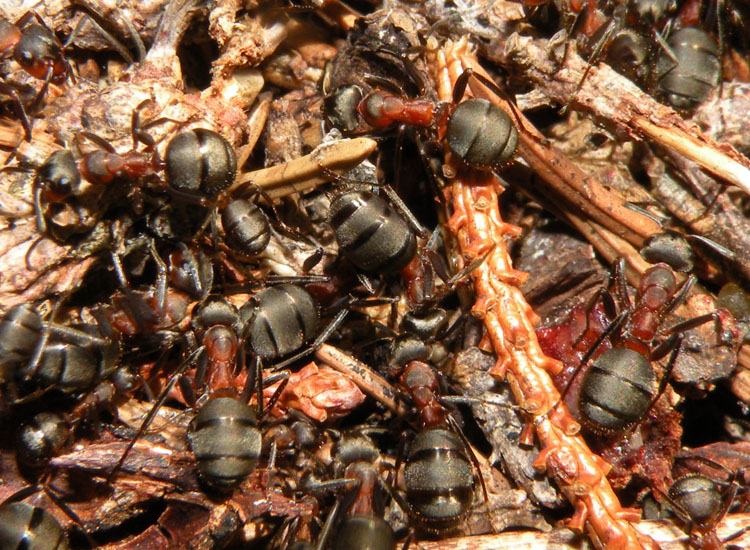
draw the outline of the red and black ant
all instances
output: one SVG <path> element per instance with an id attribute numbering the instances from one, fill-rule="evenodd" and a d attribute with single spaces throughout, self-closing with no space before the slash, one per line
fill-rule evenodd
<path id="1" fill-rule="evenodd" d="M 408 452 L 404 458 L 400 452 L 396 464 L 397 472 L 403 459 L 403 472 L 408 512 L 428 531 L 440 531 L 456 527 L 469 511 L 475 495 L 475 474 L 480 481 L 486 504 L 490 502 L 478 461 L 469 444 L 444 401 L 463 402 L 474 402 L 473 398 L 464 398 L 441 395 L 439 379 L 434 368 L 420 361 L 410 361 L 399 375 L 399 386 L 413 403 L 420 429 L 410 443 Z"/>
<path id="2" fill-rule="evenodd" d="M 86 5 L 76 5 L 86 11 L 64 45 L 60 42 L 53 31 L 35 11 L 27 11 L 15 22 L 0 19 L 0 57 L 4 58 L 11 57 L 26 73 L 44 82 L 27 109 L 15 88 L 4 79 L 0 84 L 0 92 L 10 96 L 24 130 L 26 140 L 31 141 L 31 121 L 28 113 L 34 114 L 40 109 L 47 93 L 50 83 L 61 84 L 67 80 L 75 83 L 75 76 L 70 64 L 65 55 L 65 50 L 82 31 L 85 23 L 90 23 L 118 52 L 129 63 L 133 64 L 133 58 L 129 53 L 103 26 L 104 17 Z M 145 56 L 145 50 L 140 38 L 128 20 L 122 18 L 132 36 L 139 52 L 139 60 Z"/>
<path id="3" fill-rule="evenodd" d="M 496 84 L 471 70 L 467 70 L 457 79 L 453 92 L 453 101 L 449 103 L 439 103 L 425 97 L 407 98 L 403 92 L 393 93 L 379 87 L 367 94 L 357 85 L 340 86 L 327 94 L 325 106 L 327 120 L 349 132 L 358 132 L 384 129 L 400 123 L 423 128 L 435 129 L 439 141 L 445 139 L 452 152 L 468 165 L 479 168 L 492 168 L 502 165 L 511 159 L 515 152 L 518 140 L 518 130 L 504 110 L 485 99 L 470 99 L 462 101 L 469 79 L 473 77 L 502 97 L 506 97 Z M 382 82 L 380 78 L 375 83 Z"/>
<path id="4" fill-rule="evenodd" d="M 110 143 L 92 133 L 80 131 L 77 135 L 79 141 L 84 138 L 95 144 L 98 149 L 85 153 L 77 162 L 70 151 L 63 150 L 53 153 L 38 170 L 34 182 L 34 201 L 39 232 L 44 233 L 47 228 L 44 203 L 68 207 L 88 195 L 103 199 L 107 203 L 107 195 L 129 193 L 138 186 L 114 187 L 110 185 L 120 179 L 132 184 L 153 176 L 163 170 L 166 178 L 166 191 L 181 200 L 199 202 L 218 193 L 233 182 L 236 174 L 236 156 L 232 147 L 221 135 L 206 129 L 194 129 L 178 133 L 168 142 L 165 158 L 161 159 L 157 151 L 154 139 L 143 129 L 140 113 L 153 100 L 145 100 L 136 107 L 131 118 L 132 150 L 119 154 Z M 148 126 L 155 125 L 172 119 L 160 118 L 149 122 Z M 139 150 L 140 143 L 146 146 L 143 150 Z M 83 180 L 92 185 L 82 185 Z"/>
<path id="5" fill-rule="evenodd" d="M 44 82 L 32 103 L 31 113 L 35 112 L 40 107 L 50 83 L 60 84 L 69 78 L 74 79 L 72 69 L 64 54 L 64 47 L 50 29 L 36 12 L 29 11 L 14 23 L 4 20 L 0 21 L 0 56 L 13 58 L 27 73 Z M 14 103 L 25 132 L 25 139 L 31 142 L 31 123 L 26 110 L 16 90 L 9 83 L 3 82 L 0 85 L 0 92 L 9 95 Z"/>
<path id="6" fill-rule="evenodd" d="M 750 528 L 746 527 L 733 534 L 722 542 L 715 529 L 729 511 L 741 487 L 737 480 L 746 470 L 730 471 L 720 463 L 699 455 L 689 456 L 678 456 L 677 460 L 682 463 L 691 460 L 707 465 L 712 473 L 708 475 L 700 473 L 691 473 L 683 475 L 675 480 L 666 494 L 661 493 L 666 503 L 684 524 L 685 531 L 689 536 L 689 545 L 697 550 L 725 550 L 725 543 L 737 538 L 747 532 Z M 724 475 L 729 474 L 729 481 L 716 481 L 714 471 L 720 471 Z"/>
<path id="7" fill-rule="evenodd" d="M 692 275 L 679 286 L 672 270 L 665 264 L 658 264 L 648 269 L 642 277 L 633 303 L 630 298 L 624 281 L 624 262 L 621 258 L 614 265 L 610 283 L 615 288 L 614 295 L 597 293 L 589 303 L 589 309 L 602 295 L 609 304 L 604 307 L 618 313 L 584 354 L 561 393 L 560 402 L 570 393 L 579 372 L 594 358 L 580 381 L 580 394 L 576 400 L 581 422 L 593 432 L 605 435 L 623 433 L 642 420 L 664 391 L 681 346 L 683 332 L 711 321 L 717 322 L 721 342 L 731 341 L 732 335 L 724 332 L 721 313 L 717 312 L 706 314 L 665 329 L 660 328 L 664 318 L 684 301 L 696 281 Z M 655 374 L 651 362 L 670 355 L 666 369 L 657 387 Z M 588 314 L 587 325 L 573 344 L 574 348 L 588 331 Z M 663 342 L 657 343 L 656 338 L 662 335 L 668 336 Z M 612 346 L 601 352 L 607 342 Z"/>

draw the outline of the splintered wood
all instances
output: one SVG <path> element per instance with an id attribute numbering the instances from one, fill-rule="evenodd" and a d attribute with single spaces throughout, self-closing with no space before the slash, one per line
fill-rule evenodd
<path id="1" fill-rule="evenodd" d="M 508 381 L 518 403 L 531 417 L 542 449 L 533 466 L 539 471 L 547 471 L 575 508 L 574 516 L 567 521 L 568 526 L 577 531 L 587 530 L 598 547 L 608 550 L 656 549 L 660 546 L 649 537 L 638 533 L 629 522 L 639 520 L 639 511 L 622 508 L 606 478 L 610 465 L 592 452 L 579 434 L 580 427 L 563 406 L 551 411 L 560 396 L 550 377 L 561 369 L 559 362 L 544 355 L 539 346 L 534 329 L 535 316 L 518 287 L 527 275 L 513 269 L 507 246 L 507 240 L 518 236 L 521 228 L 502 222 L 497 198 L 502 189 L 492 172 L 468 169 L 446 151 L 446 172 L 456 174 L 445 191 L 447 202 L 453 209 L 447 227 L 455 234 L 464 258 L 469 261 L 491 250 L 485 261 L 471 274 L 477 298 L 471 313 L 484 321 L 489 341 L 498 358 L 492 373 L 497 378 Z M 441 101 L 452 102 L 453 85 L 460 74 L 468 67 L 481 71 L 476 58 L 465 40 L 460 40 L 429 51 Z"/>

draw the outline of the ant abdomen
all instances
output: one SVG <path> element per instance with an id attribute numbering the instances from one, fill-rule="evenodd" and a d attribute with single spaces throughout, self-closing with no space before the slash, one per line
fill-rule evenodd
<path id="1" fill-rule="evenodd" d="M 55 413 L 41 412 L 32 417 L 29 421 L 23 423 L 17 435 L 17 455 L 19 462 L 32 467 L 41 467 L 47 464 L 50 459 L 60 454 L 73 443 L 73 433 L 70 425 L 62 416 Z"/>
<path id="2" fill-rule="evenodd" d="M 678 63 L 665 53 L 661 53 L 657 61 L 656 68 L 657 91 L 673 106 L 682 109 L 689 109 L 704 101 L 719 82 L 721 74 L 721 65 L 718 46 L 712 37 L 700 29 L 692 27 L 682 27 L 669 36 L 667 41 Z"/>
<path id="3" fill-rule="evenodd" d="M 212 130 L 198 129 L 182 132 L 173 138 L 168 145 L 165 157 L 165 170 L 168 183 L 172 189 L 184 195 L 202 197 L 212 197 L 233 183 L 237 169 L 236 154 L 227 140 Z"/>
<path id="4" fill-rule="evenodd" d="M 583 423 L 593 432 L 604 435 L 621 432 L 641 420 L 649 409 L 655 392 L 656 380 L 652 365 L 644 355 L 626 348 L 612 348 L 604 352 L 593 362 L 582 379 L 579 408 Z"/>
<path id="5" fill-rule="evenodd" d="M 481 167 L 492 167 L 509 161 L 514 155 L 518 142 L 518 131 L 506 112 L 499 107 L 485 99 L 469 99 L 457 105 L 447 125 L 446 136 L 448 144 L 451 150 L 469 165 Z"/>
<path id="6" fill-rule="evenodd" d="M 67 536 L 58 522 L 51 514 L 42 508 L 19 502 L 3 504 L 0 508 L 0 548 L 9 549 L 18 549 L 22 548 L 46 550 L 69 550 L 70 546 Z"/>
<path id="7" fill-rule="evenodd" d="M 691 520 L 699 524 L 703 524 L 714 518 L 721 509 L 723 504 L 722 494 L 714 481 L 702 475 L 695 474 L 676 479 L 668 491 L 669 497 L 688 513 Z"/>
<path id="8" fill-rule="evenodd" d="M 253 352 L 262 358 L 273 358 L 289 354 L 301 348 L 303 344 L 311 339 L 317 327 L 319 316 L 317 306 L 311 295 L 300 286 L 285 284 L 269 288 L 255 295 L 249 303 L 242 307 L 241 313 L 249 316 L 246 332 L 249 345 Z"/>
<path id="9" fill-rule="evenodd" d="M 396 550 L 396 541 L 393 531 L 389 524 L 381 517 L 374 515 L 363 516 L 355 515 L 344 519 L 339 525 L 333 542 L 331 546 L 333 550 L 347 550 L 364 548 L 363 541 L 367 541 L 367 550 Z"/>
<path id="10" fill-rule="evenodd" d="M 404 475 L 407 499 L 416 513 L 420 521 L 429 529 L 439 530 L 454 526 L 469 510 L 473 501 L 475 483 L 472 464 L 466 453 L 464 442 L 452 431 L 442 428 L 431 428 L 418 433 L 413 441 L 405 464 Z"/>
<path id="11" fill-rule="evenodd" d="M 221 218 L 228 245 L 239 252 L 248 256 L 254 256 L 265 250 L 270 240 L 270 228 L 268 219 L 264 212 L 256 205 L 246 199 L 235 199 L 224 208 Z"/>
<path id="12" fill-rule="evenodd" d="M 367 191 L 351 191 L 338 196 L 331 204 L 329 217 L 336 239 L 343 254 L 357 268 L 366 273 L 392 273 L 400 270 L 406 266 L 416 253 L 416 237 L 404 218 L 382 198 Z"/>
<path id="13" fill-rule="evenodd" d="M 262 447 L 262 437 L 257 425 L 256 415 L 252 408 L 241 399 L 228 397 L 217 397 L 208 400 L 201 408 L 188 429 L 188 437 L 191 448 L 197 459 L 199 473 L 208 485 L 220 490 L 229 490 L 241 483 L 256 468 Z"/>

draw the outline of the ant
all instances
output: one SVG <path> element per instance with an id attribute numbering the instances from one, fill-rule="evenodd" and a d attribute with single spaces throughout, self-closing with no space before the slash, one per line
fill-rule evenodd
<path id="1" fill-rule="evenodd" d="M 743 535 L 747 531 L 747 527 L 732 535 L 724 541 L 720 540 L 716 532 L 717 525 L 725 517 L 733 503 L 740 487 L 737 481 L 741 471 L 730 472 L 722 465 L 712 460 L 699 456 L 685 456 L 682 460 L 699 460 L 714 469 L 730 473 L 731 479 L 728 484 L 718 483 L 711 478 L 697 473 L 687 474 L 675 480 L 666 494 L 661 493 L 669 506 L 685 524 L 685 530 L 689 535 L 689 545 L 697 550 L 724 550 L 724 543 Z M 720 485 L 725 485 L 724 490 Z"/>
<path id="2" fill-rule="evenodd" d="M 0 320 L 0 349 L 4 353 L 0 368 L 2 372 L 2 382 L 9 384 L 11 389 L 8 395 L 16 393 L 16 384 L 32 384 L 36 390 L 11 403 L 15 405 L 30 401 L 51 390 L 57 390 L 64 394 L 75 394 L 88 389 L 111 375 L 120 356 L 119 344 L 110 340 L 88 325 L 75 328 L 56 324 L 53 319 L 63 300 L 59 300 L 54 307 L 49 321 L 44 321 L 36 308 L 28 304 L 20 305 L 10 309 Z"/>
<path id="3" fill-rule="evenodd" d="M 58 456 L 70 448 L 73 444 L 75 434 L 82 422 L 94 418 L 102 411 L 111 407 L 117 395 L 132 395 L 142 384 L 141 378 L 130 369 L 121 365 L 82 397 L 69 411 L 65 412 L 58 409 L 54 412 L 39 412 L 29 419 L 22 422 L 16 437 L 17 442 L 16 455 L 19 464 L 34 471 L 45 468 L 53 457 Z"/>
<path id="4" fill-rule="evenodd" d="M 13 58 L 25 71 L 36 79 L 43 80 L 43 84 L 32 104 L 32 112 L 36 111 L 41 105 L 50 83 L 60 84 L 69 78 L 74 79 L 72 70 L 64 54 L 64 48 L 53 32 L 36 12 L 28 11 L 14 23 L 4 20 L 0 21 L 0 56 Z M 26 141 L 31 141 L 31 122 L 19 95 L 9 83 L 1 82 L 0 91 L 10 96 L 15 106 L 24 129 Z"/>
<path id="5" fill-rule="evenodd" d="M 37 227 L 40 233 L 47 233 L 47 225 L 43 201 L 52 204 L 75 202 L 88 194 L 100 197 L 103 192 L 113 190 L 113 186 L 108 186 L 113 180 L 121 178 L 131 180 L 151 176 L 164 167 L 156 151 L 154 139 L 141 129 L 140 111 L 152 100 L 145 100 L 138 105 L 131 115 L 131 129 L 134 149 L 121 155 L 105 140 L 89 132 L 79 132 L 77 136 L 79 140 L 84 137 L 96 145 L 98 149 L 84 154 L 77 163 L 71 151 L 64 149 L 51 154 L 38 169 L 34 180 L 33 193 L 34 204 L 37 220 Z M 137 146 L 142 143 L 147 146 L 144 151 L 139 151 Z M 83 180 L 92 186 L 81 185 Z"/>
<path id="6" fill-rule="evenodd" d="M 407 509 L 428 531 L 440 531 L 455 527 L 468 512 L 473 501 L 476 471 L 486 502 L 490 502 L 478 461 L 463 433 L 443 401 L 469 401 L 470 399 L 441 396 L 438 375 L 431 366 L 420 361 L 410 361 L 399 376 L 399 386 L 414 404 L 419 421 L 420 429 L 412 441 L 404 459 L 402 451 L 398 456 L 396 466 L 397 473 L 403 458 Z"/>
<path id="7" fill-rule="evenodd" d="M 188 442 L 195 455 L 201 479 L 210 487 L 219 491 L 230 491 L 255 470 L 262 447 L 262 439 L 256 420 L 263 415 L 262 392 L 258 391 L 259 415 L 247 403 L 255 387 L 255 379 L 262 386 L 260 369 L 252 376 L 248 375 L 242 393 L 238 394 L 235 382 L 235 370 L 244 366 L 244 355 L 240 353 L 241 347 L 238 332 L 241 325 L 241 318 L 236 308 L 224 300 L 206 301 L 193 314 L 193 326 L 202 342 L 183 362 L 172 375 L 141 425 L 135 437 L 131 439 L 116 465 L 110 472 L 109 479 L 113 479 L 138 439 L 148 428 L 162 404 L 166 401 L 175 385 L 179 382 L 182 395 L 197 412 L 188 429 Z M 204 400 L 200 404 L 195 395 L 194 386 L 204 388 Z M 198 364 L 192 381 L 183 375 L 188 368 Z"/>
<path id="8" fill-rule="evenodd" d="M 18 491 L 0 504 L 0 546 L 7 548 L 37 547 L 53 550 L 70 550 L 70 545 L 67 535 L 55 517 L 43 508 L 31 505 L 20 501 L 28 496 L 31 489 L 25 488 Z M 48 495 L 52 498 L 51 493 L 47 491 Z M 57 503 L 57 497 L 53 498 Z"/>
<path id="9" fill-rule="evenodd" d="M 89 132 L 80 132 L 76 134 L 79 141 L 84 138 L 96 145 L 99 149 L 83 154 L 77 162 L 70 151 L 62 150 L 54 153 L 38 168 L 34 183 L 34 202 L 39 232 L 46 233 L 46 223 L 42 201 L 53 203 L 80 199 L 88 195 L 121 193 L 123 188 L 109 184 L 117 180 L 136 181 L 153 176 L 163 170 L 166 181 L 166 191 L 180 200 L 201 203 L 230 185 L 234 180 L 237 168 L 235 152 L 226 139 L 211 130 L 198 128 L 181 132 L 170 138 L 163 161 L 159 156 L 154 138 L 145 131 L 141 119 L 141 111 L 154 100 L 148 99 L 141 102 L 134 110 L 131 117 L 132 150 L 119 154 L 109 142 Z M 176 122 L 167 118 L 159 118 L 148 123 L 149 127 L 164 122 Z M 82 181 L 89 182 L 89 186 L 82 185 Z M 138 150 L 141 144 L 145 146 L 143 150 Z M 133 188 L 124 187 L 125 192 Z"/>
<path id="10" fill-rule="evenodd" d="M 327 118 L 333 123 L 342 122 L 346 131 L 381 130 L 402 123 L 418 127 L 437 130 L 438 140 L 445 139 L 451 151 L 470 167 L 490 169 L 504 164 L 513 157 L 518 141 L 518 130 L 505 111 L 487 100 L 474 98 L 462 101 L 469 79 L 473 77 L 503 97 L 503 93 L 496 84 L 471 70 L 466 70 L 457 79 L 453 92 L 453 101 L 449 103 L 439 103 L 425 97 L 407 98 L 402 90 L 397 94 L 378 88 L 365 95 L 358 85 L 349 85 L 336 88 L 328 95 L 325 106 Z M 373 82 L 399 87 L 393 83 L 372 77 Z"/>
<path id="11" fill-rule="evenodd" d="M 671 269 L 665 264 L 658 264 L 650 268 L 643 274 L 636 295 L 635 302 L 631 302 L 624 279 L 624 261 L 621 257 L 614 265 L 610 281 L 615 290 L 614 296 L 604 293 L 611 309 L 620 309 L 618 313 L 583 356 L 560 396 L 559 405 L 569 393 L 578 374 L 598 352 L 608 338 L 612 346 L 595 358 L 581 379 L 580 394 L 577 401 L 582 423 L 594 433 L 605 435 L 623 433 L 641 421 L 663 393 L 681 347 L 683 332 L 711 321 L 721 324 L 721 316 L 717 313 L 706 314 L 683 322 L 666 329 L 659 329 L 663 319 L 684 301 L 697 279 L 692 275 L 679 286 Z M 656 377 L 651 362 L 665 357 L 671 352 L 666 369 L 656 389 Z M 654 340 L 660 335 L 670 335 L 665 341 L 657 344 Z M 730 339 L 731 335 L 721 333 L 722 342 Z M 587 326 L 573 346 L 589 331 Z M 600 298 L 598 292 L 590 304 Z"/>
<path id="12" fill-rule="evenodd" d="M 369 436 L 378 429 L 361 428 L 340 434 L 332 452 L 333 461 L 330 466 L 335 479 L 318 480 L 309 474 L 302 478 L 301 488 L 317 496 L 322 496 L 325 492 L 346 490 L 345 494 L 337 499 L 329 514 L 314 546 L 315 550 L 323 550 L 332 538 L 330 547 L 335 550 L 356 549 L 396 550 L 396 538 L 392 528 L 385 520 L 381 493 L 384 488 L 402 507 L 407 506 L 391 489 L 389 480 L 383 480 L 382 471 L 389 466 L 380 460 L 380 451 Z"/>
<path id="13" fill-rule="evenodd" d="M 665 263 L 675 271 L 685 273 L 692 271 L 696 262 L 696 254 L 691 242 L 700 243 L 715 252 L 732 261 L 736 260 L 736 254 L 730 250 L 710 239 L 699 235 L 686 234 L 671 228 L 664 228 L 666 218 L 657 216 L 633 203 L 625 203 L 626 207 L 655 221 L 664 230 L 649 237 L 644 241 L 639 253 L 644 260 L 651 264 Z"/>
<path id="14" fill-rule="evenodd" d="M 83 524 L 80 518 L 47 484 L 26 486 L 16 491 L 0 503 L 0 548 L 34 548 L 54 550 L 70 550 L 71 546 L 67 534 L 56 518 L 45 509 L 22 501 L 35 494 L 41 492 L 70 519 L 79 527 L 88 544 L 88 548 L 98 548 L 99 546 L 90 534 L 83 528 Z"/>
<path id="15" fill-rule="evenodd" d="M 151 257 L 155 265 L 157 273 L 156 283 L 145 290 L 134 290 L 130 287 L 119 250 L 123 248 L 124 232 L 122 227 L 117 226 L 113 228 L 115 247 L 111 255 L 114 272 L 121 290 L 111 298 L 111 304 L 101 305 L 91 309 L 91 314 L 97 321 L 103 332 L 110 338 L 119 340 L 125 337 L 132 338 L 140 335 L 149 339 L 172 340 L 174 335 L 173 327 L 178 327 L 187 317 L 190 298 L 185 292 L 169 286 L 169 268 L 157 251 L 153 240 L 149 239 L 147 245 Z"/>
<path id="16" fill-rule="evenodd" d="M 110 33 L 105 30 L 100 22 L 102 16 L 88 6 L 77 5 L 87 11 L 79 21 L 66 42 L 62 44 L 40 16 L 33 10 L 27 11 L 15 23 L 5 20 L 0 20 L 0 57 L 11 57 L 25 72 L 43 83 L 32 102 L 29 111 L 24 105 L 17 91 L 7 81 L 0 82 L 0 92 L 10 96 L 25 132 L 25 140 L 31 143 L 32 131 L 29 113 L 36 113 L 40 108 L 51 83 L 59 85 L 68 80 L 75 84 L 75 77 L 71 66 L 64 52 L 82 31 L 85 23 L 91 23 L 130 65 L 134 60 L 127 50 Z M 145 50 L 139 36 L 128 20 L 123 19 L 138 48 L 140 60 L 145 56 Z"/>
<path id="17" fill-rule="evenodd" d="M 288 381 L 289 371 L 281 371 L 263 381 L 261 360 L 291 354 L 310 339 L 318 321 L 318 312 L 314 300 L 301 286 L 282 284 L 257 293 L 240 311 L 224 300 L 207 300 L 192 313 L 192 323 L 196 336 L 203 341 L 173 374 L 134 438 L 130 442 L 110 476 L 114 476 L 137 439 L 146 429 L 178 380 L 184 397 L 193 406 L 198 404 L 193 386 L 204 388 L 205 403 L 201 406 L 188 431 L 189 441 L 198 461 L 199 471 L 208 485 L 221 490 L 232 489 L 255 469 L 262 445 L 257 423 L 277 401 Z M 255 359 L 241 393 L 237 393 L 236 374 L 244 367 L 246 342 Z M 283 380 L 267 404 L 263 406 L 262 387 L 278 379 Z M 312 347 L 275 366 L 276 370 L 308 353 L 318 345 L 314 343 Z M 259 408 L 256 413 L 247 403 L 255 389 Z M 183 373 L 196 362 L 197 368 L 191 382 Z M 335 321 L 321 336 L 326 337 L 336 326 Z M 222 445 L 225 450 L 216 457 L 217 445 Z M 345 317 L 339 314 L 338 323 Z"/>
<path id="18" fill-rule="evenodd" d="M 747 326 L 750 319 L 750 294 L 737 283 L 731 282 L 722 286 L 717 296 L 717 305 L 725 308 L 732 314 L 740 329 L 741 341 L 747 343 L 750 338 L 750 327 Z"/>

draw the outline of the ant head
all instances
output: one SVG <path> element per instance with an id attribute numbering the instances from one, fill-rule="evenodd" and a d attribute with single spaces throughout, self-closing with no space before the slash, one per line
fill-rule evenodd
<path id="1" fill-rule="evenodd" d="M 63 59 L 63 51 L 62 46 L 50 29 L 38 24 L 31 24 L 23 30 L 19 40 L 14 49 L 14 59 L 27 72 L 36 78 L 42 80 L 48 77 L 49 72 L 54 82 L 58 82 L 66 77 L 67 69 Z"/>

